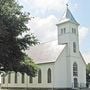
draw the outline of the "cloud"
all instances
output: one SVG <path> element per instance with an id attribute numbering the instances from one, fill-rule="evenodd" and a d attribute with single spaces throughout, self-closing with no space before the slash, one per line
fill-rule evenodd
<path id="1" fill-rule="evenodd" d="M 57 37 L 57 29 L 55 24 L 57 23 L 57 18 L 55 16 L 51 15 L 45 18 L 41 18 L 37 17 L 31 21 L 30 22 L 28 25 L 31 29 L 31 32 L 35 34 L 33 35 L 36 35 L 38 39 L 42 42 L 50 41 L 51 40 L 55 40 Z"/>
<path id="2" fill-rule="evenodd" d="M 90 63 L 90 52 L 86 52 L 82 54 L 84 55 L 83 56 L 86 62 L 86 63 Z"/>
<path id="3" fill-rule="evenodd" d="M 80 27 L 79 30 L 79 36 L 80 46 L 84 46 L 82 45 L 85 44 L 85 40 L 87 40 L 87 36 L 89 32 L 89 29 L 86 27 Z M 87 62 L 85 63 L 90 63 L 90 51 L 86 50 L 89 48 L 87 47 L 88 48 L 83 48 L 83 52 L 84 51 L 82 54 L 84 58 L 84 60 Z"/>
<path id="4" fill-rule="evenodd" d="M 59 13 L 63 12 L 64 8 L 65 10 L 66 5 L 65 4 L 69 1 L 67 0 L 18 0 L 19 3 L 24 6 L 24 12 L 25 10 L 28 11 L 28 10 L 32 13 L 30 14 L 37 15 L 41 15 L 39 14 L 43 15 L 47 15 L 45 14 L 48 13 L 53 12 L 51 13 L 59 12 Z"/>
<path id="5" fill-rule="evenodd" d="M 87 27 L 81 26 L 79 28 L 79 36 L 80 44 L 82 44 L 86 37 L 89 31 L 89 29 Z"/>
<path id="6" fill-rule="evenodd" d="M 47 10 L 47 9 L 50 10 L 58 10 L 59 11 L 63 9 L 65 4 L 66 4 L 68 0 L 32 0 L 29 2 L 37 8 Z"/>

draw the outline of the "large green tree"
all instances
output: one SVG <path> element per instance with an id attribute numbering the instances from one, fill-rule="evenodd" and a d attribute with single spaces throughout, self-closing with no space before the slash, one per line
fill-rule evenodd
<path id="1" fill-rule="evenodd" d="M 22 11 L 22 6 L 21 6 L 14 0 L 0 0 L 0 70 L 3 71 L 7 72 L 10 71 L 20 72 L 23 73 L 27 73 L 28 75 L 35 76 L 36 70 L 35 64 L 33 63 L 32 59 L 27 56 L 24 52 L 29 46 L 36 45 L 38 42 L 36 38 L 35 39 L 34 35 L 29 33 L 30 34 L 23 35 L 21 35 L 25 32 L 29 31 L 29 29 L 26 24 L 28 23 L 28 22 L 31 18 L 30 19 L 30 14 Z"/>

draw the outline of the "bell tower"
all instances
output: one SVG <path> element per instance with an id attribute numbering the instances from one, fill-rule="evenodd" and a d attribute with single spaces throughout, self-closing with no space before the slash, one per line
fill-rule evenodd
<path id="1" fill-rule="evenodd" d="M 71 12 L 68 7 L 68 4 L 65 11 L 65 12 L 63 16 L 57 25 L 58 33 L 58 44 L 68 44 L 69 48 L 69 51 L 70 49 L 72 53 L 77 53 L 75 52 L 79 51 L 79 45 L 78 32 L 78 28 L 79 24 L 74 18 Z"/>

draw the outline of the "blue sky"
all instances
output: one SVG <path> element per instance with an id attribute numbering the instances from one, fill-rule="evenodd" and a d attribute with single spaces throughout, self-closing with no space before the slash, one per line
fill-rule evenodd
<path id="1" fill-rule="evenodd" d="M 90 0 L 61 0 L 18 0 L 19 3 L 24 6 L 23 10 L 27 12 L 30 12 L 32 17 L 33 15 L 35 18 L 31 21 L 29 22 L 28 27 L 30 27 L 32 32 L 35 34 L 40 41 L 41 42 L 45 42 L 49 41 L 54 40 L 57 38 L 57 29 L 55 25 L 60 19 L 64 13 L 65 11 L 66 5 L 65 5 L 68 1 L 69 7 L 72 13 L 76 20 L 80 23 L 79 30 L 80 49 L 80 50 L 82 53 L 87 63 L 90 62 Z"/>

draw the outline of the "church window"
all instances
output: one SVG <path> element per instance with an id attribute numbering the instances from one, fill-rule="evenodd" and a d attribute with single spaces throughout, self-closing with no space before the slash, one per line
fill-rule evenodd
<path id="1" fill-rule="evenodd" d="M 66 28 L 62 28 L 61 30 L 61 34 L 67 33 L 66 32 Z"/>
<path id="2" fill-rule="evenodd" d="M 8 76 L 8 83 L 11 83 L 11 73 L 9 73 Z"/>
<path id="3" fill-rule="evenodd" d="M 15 72 L 15 83 L 17 83 L 17 72 Z"/>
<path id="4" fill-rule="evenodd" d="M 73 64 L 73 76 L 78 76 L 78 66 L 76 62 Z"/>
<path id="5" fill-rule="evenodd" d="M 63 29 L 61 29 L 61 34 L 63 34 Z"/>
<path id="6" fill-rule="evenodd" d="M 30 75 L 29 78 L 29 83 L 33 83 L 33 79 Z"/>
<path id="7" fill-rule="evenodd" d="M 49 68 L 47 73 L 47 77 L 48 83 L 51 83 L 51 69 Z"/>
<path id="8" fill-rule="evenodd" d="M 41 75 L 41 70 L 39 70 L 38 73 L 38 83 L 41 83 L 42 73 Z"/>
<path id="9" fill-rule="evenodd" d="M 64 33 L 66 33 L 66 28 L 64 28 Z"/>
<path id="10" fill-rule="evenodd" d="M 74 29 L 72 27 L 72 33 L 74 33 Z"/>
<path id="11" fill-rule="evenodd" d="M 76 29 L 74 28 L 72 28 L 72 33 L 76 34 Z"/>
<path id="12" fill-rule="evenodd" d="M 77 43 L 73 42 L 73 52 L 76 53 L 76 44 Z"/>
<path id="13" fill-rule="evenodd" d="M 3 85 L 5 82 L 5 76 L 3 76 L 2 80 L 3 78 Z"/>
<path id="14" fill-rule="evenodd" d="M 22 80 L 21 82 L 24 83 L 25 81 L 25 75 L 26 74 L 22 73 L 21 81 Z"/>

